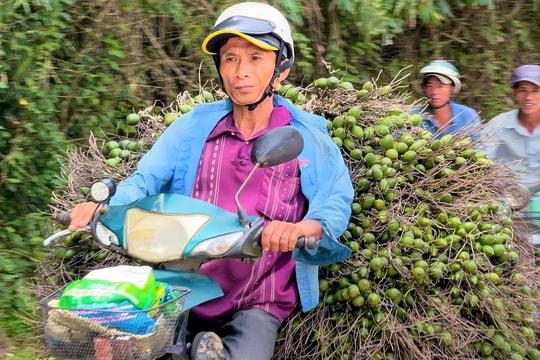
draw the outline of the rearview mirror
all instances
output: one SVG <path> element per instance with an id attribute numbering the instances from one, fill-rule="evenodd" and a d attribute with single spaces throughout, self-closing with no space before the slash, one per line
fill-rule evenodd
<path id="1" fill-rule="evenodd" d="M 281 127 L 275 128 L 260 136 L 256 141 L 251 152 L 251 160 L 254 164 L 264 168 L 282 164 L 295 158 L 300 154 L 303 149 L 304 143 L 303 138 L 298 130 L 291 126 L 285 126 Z"/>

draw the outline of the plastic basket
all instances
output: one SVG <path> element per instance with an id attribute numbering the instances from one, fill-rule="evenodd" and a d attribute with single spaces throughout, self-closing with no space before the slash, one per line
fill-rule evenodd
<path id="1" fill-rule="evenodd" d="M 157 359 L 165 354 L 176 338 L 175 333 L 185 302 L 190 290 L 183 287 L 172 287 L 174 295 L 172 299 L 151 310 L 120 311 L 110 310 L 90 310 L 61 308 L 56 305 L 65 287 L 64 286 L 43 299 L 40 303 L 43 315 L 45 344 L 50 354 L 59 360 L 81 359 L 90 360 L 146 360 Z M 126 331 L 126 327 L 136 329 L 143 328 L 147 331 L 137 333 Z M 124 326 L 103 326 L 103 319 L 107 320 L 106 324 L 121 324 Z"/>

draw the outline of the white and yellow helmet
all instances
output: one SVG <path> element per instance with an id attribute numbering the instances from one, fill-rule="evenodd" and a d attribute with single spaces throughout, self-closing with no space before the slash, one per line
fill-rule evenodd
<path id="1" fill-rule="evenodd" d="M 422 85 L 425 85 L 425 83 L 430 76 L 434 76 L 438 78 L 442 83 L 447 84 L 451 84 L 455 87 L 452 95 L 456 95 L 460 92 L 461 88 L 461 84 L 460 75 L 457 69 L 454 65 L 449 62 L 445 60 L 432 60 L 429 64 L 425 66 L 419 71 L 422 76 Z"/>
<path id="2" fill-rule="evenodd" d="M 244 2 L 232 6 L 226 9 L 218 18 L 212 30 L 203 42 L 202 47 L 203 52 L 209 55 L 218 56 L 220 48 L 229 37 L 238 36 L 243 38 L 262 49 L 279 52 L 278 63 L 283 65 L 281 71 L 291 66 L 294 60 L 294 46 L 291 29 L 289 24 L 285 17 L 275 8 L 267 4 L 255 2 Z M 289 60 L 284 63 L 283 60 Z"/>

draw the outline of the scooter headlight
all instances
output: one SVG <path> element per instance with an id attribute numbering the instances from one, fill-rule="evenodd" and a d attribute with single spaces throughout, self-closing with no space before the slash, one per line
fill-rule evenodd
<path id="1" fill-rule="evenodd" d="M 192 255 L 207 255 L 210 257 L 219 257 L 225 254 L 235 247 L 235 246 L 242 237 L 245 231 L 240 231 L 216 237 L 206 240 L 195 246 L 191 252 Z"/>
<path id="2" fill-rule="evenodd" d="M 125 245 L 127 254 L 147 262 L 156 263 L 178 260 L 183 258 L 183 252 L 187 244 L 200 229 L 210 220 L 210 216 L 203 214 L 167 214 L 157 213 L 136 208 L 133 208 L 127 211 L 125 230 Z"/>

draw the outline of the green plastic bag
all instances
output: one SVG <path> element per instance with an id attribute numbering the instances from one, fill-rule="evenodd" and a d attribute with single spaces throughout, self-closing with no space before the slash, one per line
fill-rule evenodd
<path id="1" fill-rule="evenodd" d="M 128 301 L 136 307 L 142 310 L 148 310 L 153 308 L 158 300 L 157 285 L 150 267 L 146 266 L 135 266 L 121 265 L 119 266 L 106 268 L 92 271 L 83 278 L 70 283 L 64 290 L 59 300 L 59 306 L 65 308 L 79 308 L 83 305 L 104 304 L 118 304 Z"/>

